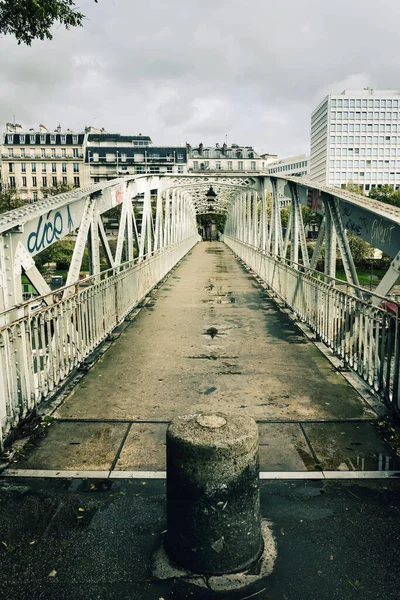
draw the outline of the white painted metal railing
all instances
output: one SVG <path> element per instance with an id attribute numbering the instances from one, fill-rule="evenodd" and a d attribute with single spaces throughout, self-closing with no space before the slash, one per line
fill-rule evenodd
<path id="1" fill-rule="evenodd" d="M 2 392 L 0 399 L 0 445 L 12 426 L 16 426 L 21 418 L 38 405 L 96 348 L 146 295 L 185 255 L 199 241 L 196 234 L 145 257 L 131 261 L 57 291 L 53 297 L 54 303 L 45 307 L 46 297 L 37 298 L 23 306 L 24 315 L 0 329 L 0 388 Z M 42 301 L 44 308 L 32 309 Z"/>
<path id="2" fill-rule="evenodd" d="M 371 300 L 376 298 L 376 292 L 372 293 L 358 287 L 359 295 L 354 293 L 353 286 L 326 276 L 314 270 L 292 262 L 224 234 L 224 241 L 268 286 L 276 294 L 291 308 L 301 321 L 305 322 L 327 346 L 331 348 L 344 362 L 348 366 L 367 382 L 396 413 L 400 414 L 399 368 L 400 356 L 400 326 L 398 314 L 389 312 L 382 307 L 372 305 Z M 387 298 L 382 297 L 380 301 L 385 302 Z"/>

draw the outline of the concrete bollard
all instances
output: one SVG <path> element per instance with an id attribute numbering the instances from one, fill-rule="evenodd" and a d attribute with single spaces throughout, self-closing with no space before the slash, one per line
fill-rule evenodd
<path id="1" fill-rule="evenodd" d="M 167 528 L 166 549 L 170 557 L 179 565 L 194 573 L 216 575 L 243 571 L 259 558 L 263 549 L 259 497 L 258 429 L 254 420 L 248 417 L 226 415 L 218 413 L 178 417 L 171 422 L 167 431 Z"/>

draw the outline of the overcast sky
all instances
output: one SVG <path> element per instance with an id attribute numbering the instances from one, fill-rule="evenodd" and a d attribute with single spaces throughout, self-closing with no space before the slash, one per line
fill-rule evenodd
<path id="1" fill-rule="evenodd" d="M 2 132 L 6 122 L 15 120 L 28 128 L 42 123 L 53 130 L 58 124 L 80 131 L 89 124 L 114 132 L 150 135 L 155 144 L 211 144 L 227 142 L 254 146 L 256 150 L 287 156 L 309 151 L 310 113 L 327 93 L 339 93 L 346 88 L 400 88 L 400 0 L 256 0 L 97 0 L 76 0 L 87 17 L 83 28 L 68 31 L 56 28 L 53 41 L 33 42 L 31 47 L 20 46 L 10 37 L 0 38 L 0 122 Z"/>

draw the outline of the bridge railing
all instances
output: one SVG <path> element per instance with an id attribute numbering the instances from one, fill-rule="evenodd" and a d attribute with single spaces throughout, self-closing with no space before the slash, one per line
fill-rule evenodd
<path id="1" fill-rule="evenodd" d="M 362 292 L 362 299 L 350 291 L 353 286 L 326 276 L 302 265 L 296 264 L 225 235 L 224 241 L 268 286 L 316 335 L 342 359 L 344 363 L 366 381 L 374 392 L 378 393 L 387 405 L 400 415 L 399 367 L 400 359 L 400 321 L 398 311 L 389 312 L 385 307 L 387 298 L 382 298 L 381 307 L 369 304 L 370 295 L 366 290 L 359 288 Z"/>
<path id="2" fill-rule="evenodd" d="M 16 317 L 11 323 L 0 328 L 0 446 L 11 428 L 49 396 L 84 359 L 95 349 L 150 291 L 185 255 L 198 241 L 197 234 L 141 259 L 136 259 L 67 287 L 61 288 L 53 294 L 53 304 L 46 306 L 46 296 L 35 299 L 14 310 Z"/>

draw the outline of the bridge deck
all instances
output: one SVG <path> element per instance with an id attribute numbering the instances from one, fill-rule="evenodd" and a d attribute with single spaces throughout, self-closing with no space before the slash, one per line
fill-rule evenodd
<path id="1" fill-rule="evenodd" d="M 237 412 L 250 415 L 259 422 L 261 470 L 268 471 L 392 470 L 396 468 L 395 456 L 380 438 L 372 422 L 376 416 L 367 404 L 332 365 L 289 319 L 222 243 L 199 243 L 154 295 L 136 318 L 82 380 L 54 414 L 56 420 L 45 437 L 35 441 L 34 445 L 12 469 L 114 472 L 122 476 L 128 471 L 159 471 L 165 468 L 165 424 L 176 415 L 201 411 Z"/>

